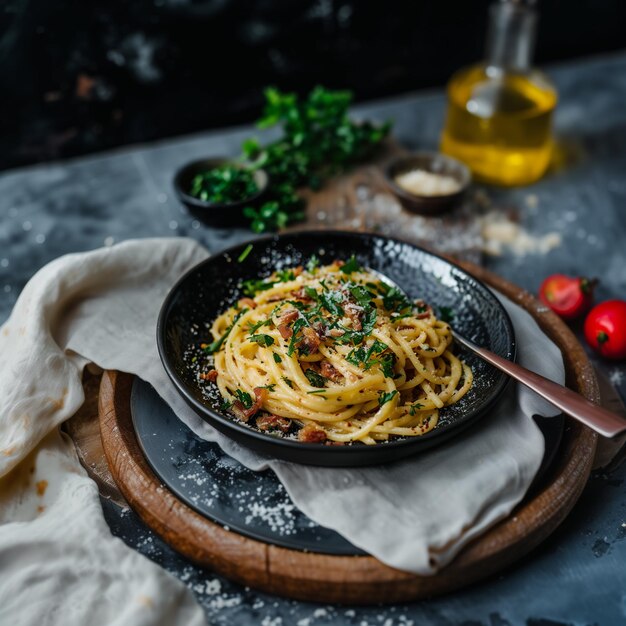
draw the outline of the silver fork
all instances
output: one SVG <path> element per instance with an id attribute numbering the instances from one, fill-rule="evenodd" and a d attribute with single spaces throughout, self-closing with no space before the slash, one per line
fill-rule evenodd
<path id="1" fill-rule="evenodd" d="M 579 394 L 567 388 L 475 344 L 475 343 L 453 331 L 453 337 L 458 343 L 474 353 L 498 369 L 504 372 L 533 391 L 558 408 L 603 436 L 611 438 L 626 432 L 626 421 L 617 415 L 591 402 Z"/>

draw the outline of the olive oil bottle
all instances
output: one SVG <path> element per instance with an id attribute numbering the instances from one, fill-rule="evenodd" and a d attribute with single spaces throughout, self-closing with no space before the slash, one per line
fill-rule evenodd
<path id="1" fill-rule="evenodd" d="M 477 180 L 505 186 L 525 185 L 534 182 L 544 174 L 550 162 L 552 147 L 552 115 L 557 102 L 557 93 L 549 79 L 531 66 L 537 16 L 530 1 L 503 0 L 490 6 L 490 19 L 487 43 L 487 57 L 485 62 L 459 71 L 451 79 L 448 86 L 448 110 L 441 143 L 441 151 L 458 159 L 469 166 Z"/>

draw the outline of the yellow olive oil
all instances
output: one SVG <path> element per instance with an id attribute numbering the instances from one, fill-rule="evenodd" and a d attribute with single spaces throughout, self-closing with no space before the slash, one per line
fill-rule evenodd
<path id="1" fill-rule="evenodd" d="M 535 15 L 532 5 L 505 1 L 492 6 L 490 29 L 487 50 L 487 62 L 460 70 L 452 78 L 448 86 L 448 110 L 441 142 L 441 151 L 460 160 L 469 166 L 477 180 L 493 184 L 512 186 L 529 184 L 540 178 L 549 166 L 552 150 L 552 117 L 557 101 L 557 94 L 548 78 L 540 72 L 530 67 L 530 56 L 534 31 Z"/>

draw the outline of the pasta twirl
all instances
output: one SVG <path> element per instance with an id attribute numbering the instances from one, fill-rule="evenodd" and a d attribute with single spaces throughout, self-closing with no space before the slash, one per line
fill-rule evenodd
<path id="1" fill-rule="evenodd" d="M 452 336 L 449 325 L 436 317 L 431 307 L 421 301 L 411 302 L 400 290 L 385 283 L 375 274 L 360 267 L 352 257 L 348 262 L 337 261 L 328 266 L 282 270 L 261 281 L 249 281 L 243 286 L 250 297 L 244 298 L 217 318 L 212 325 L 213 343 L 202 347 L 213 356 L 214 371 L 202 375 L 215 381 L 230 411 L 245 422 L 254 419 L 260 429 L 297 436 L 301 441 L 343 444 L 359 441 L 366 444 L 375 444 L 396 437 L 420 436 L 436 427 L 440 409 L 458 401 L 472 386 L 472 370 L 451 351 Z"/>

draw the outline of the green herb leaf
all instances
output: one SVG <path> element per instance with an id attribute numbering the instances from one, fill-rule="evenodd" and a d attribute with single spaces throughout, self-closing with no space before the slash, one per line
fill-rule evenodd
<path id="1" fill-rule="evenodd" d="M 292 334 L 288 348 L 287 353 L 288 356 L 292 356 L 296 345 L 300 338 L 296 335 L 303 327 L 307 325 L 306 319 L 300 318 L 296 319 L 292 326 Z"/>
<path id="2" fill-rule="evenodd" d="M 268 347 L 274 344 L 274 338 L 269 335 L 265 334 L 259 334 L 255 335 L 249 336 L 249 340 L 258 344 L 261 346 Z"/>
<path id="3" fill-rule="evenodd" d="M 292 380 L 288 378 L 283 376 L 282 379 L 290 388 L 293 388 L 293 382 Z"/>
<path id="4" fill-rule="evenodd" d="M 249 310 L 246 308 L 239 312 L 234 318 L 232 323 L 228 326 L 226 330 L 223 334 L 219 339 L 214 341 L 210 344 L 204 349 L 207 354 L 212 354 L 220 350 L 222 346 L 226 340 L 232 329 L 241 317 L 243 315 Z"/>
<path id="5" fill-rule="evenodd" d="M 236 389 L 234 394 L 241 403 L 245 409 L 249 409 L 252 406 L 253 402 L 252 398 L 250 394 L 240 389 Z"/>
<path id="6" fill-rule="evenodd" d="M 321 304 L 332 316 L 343 317 L 344 311 L 339 303 L 343 301 L 343 295 L 338 291 L 327 291 L 319 294 L 319 301 Z"/>
<path id="7" fill-rule="evenodd" d="M 316 255 L 312 255 L 307 264 L 306 268 L 308 272 L 312 273 L 319 265 L 319 259 Z"/>
<path id="8" fill-rule="evenodd" d="M 384 376 L 388 378 L 393 378 L 394 374 L 394 367 L 396 359 L 395 354 L 391 353 L 382 356 L 379 361 L 379 364 Z"/>
<path id="9" fill-rule="evenodd" d="M 319 374 L 311 368 L 309 368 L 304 372 L 306 377 L 312 386 L 322 388 L 326 385 L 327 378 Z"/>
<path id="10" fill-rule="evenodd" d="M 278 364 L 282 363 L 282 359 L 279 354 L 275 353 L 273 353 L 273 358 L 275 362 L 276 363 Z"/>
<path id="11" fill-rule="evenodd" d="M 272 392 L 275 390 L 276 384 L 272 383 L 274 384 L 270 384 L 263 386 L 258 387 L 260 388 L 266 389 L 270 392 Z"/>
<path id="12" fill-rule="evenodd" d="M 233 402 L 225 399 L 223 399 L 220 403 L 219 407 L 221 411 L 225 411 L 229 410 L 232 406 Z"/>
<path id="13" fill-rule="evenodd" d="M 357 271 L 361 271 L 361 267 L 356 259 L 355 255 L 353 253 L 349 260 L 341 266 L 341 272 L 345 274 L 350 274 Z"/>
<path id="14" fill-rule="evenodd" d="M 418 410 L 423 408 L 423 405 L 419 403 L 413 403 L 409 408 L 409 415 L 414 416 L 417 411 Z"/>
<path id="15" fill-rule="evenodd" d="M 277 272 L 276 270 L 276 275 L 280 283 L 281 282 L 288 282 L 293 280 L 296 278 L 295 273 L 291 270 L 278 270 Z"/>
<path id="16" fill-rule="evenodd" d="M 388 402 L 392 401 L 394 397 L 398 394 L 398 390 L 393 390 L 395 391 L 387 392 L 380 392 L 379 395 L 379 400 L 378 398 L 379 406 L 381 407 Z"/>
<path id="17" fill-rule="evenodd" d="M 363 307 L 367 307 L 371 306 L 372 295 L 366 288 L 360 285 L 356 285 L 349 287 L 350 292 L 358 304 Z"/>
<path id="18" fill-rule="evenodd" d="M 276 283 L 276 282 L 265 279 L 249 279 L 242 282 L 242 289 L 245 296 L 253 297 L 259 292 L 271 289 Z"/>
<path id="19" fill-rule="evenodd" d="M 318 301 L 318 294 L 316 290 L 312 287 L 308 285 L 304 287 L 305 294 L 310 298 L 315 301 Z"/>
<path id="20" fill-rule="evenodd" d="M 377 319 L 377 311 L 374 307 L 366 308 L 362 320 L 362 333 L 366 336 L 371 334 L 375 326 Z"/>
<path id="21" fill-rule="evenodd" d="M 264 326 L 268 325 L 272 323 L 272 319 L 268 319 L 266 320 L 262 320 L 256 323 L 252 324 L 249 325 L 247 330 L 251 334 L 255 333 L 258 329 Z"/>
<path id="22" fill-rule="evenodd" d="M 203 201 L 214 204 L 226 204 L 240 201 L 255 195 L 259 190 L 252 171 L 232 164 L 226 164 L 197 174 L 192 180 L 189 191 L 190 195 Z"/>
<path id="23" fill-rule="evenodd" d="M 391 287 L 383 296 L 383 305 L 388 311 L 401 312 L 405 309 L 412 307 L 411 303 L 402 291 L 396 287 Z"/>
<path id="24" fill-rule="evenodd" d="M 253 249 L 253 245 L 252 244 L 248 244 L 244 250 L 242 252 L 238 258 L 238 262 L 240 263 L 244 261 Z"/>
<path id="25" fill-rule="evenodd" d="M 443 306 L 439 306 L 439 319 L 444 322 L 449 323 L 454 319 L 454 312 L 451 307 Z"/>

